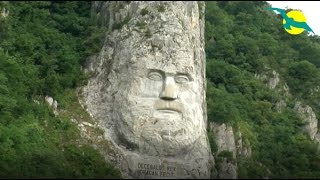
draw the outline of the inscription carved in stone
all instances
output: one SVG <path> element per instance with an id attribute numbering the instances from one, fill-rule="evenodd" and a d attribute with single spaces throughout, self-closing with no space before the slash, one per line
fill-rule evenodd
<path id="1" fill-rule="evenodd" d="M 146 176 L 151 175 L 149 176 L 166 177 L 176 177 L 176 167 L 172 166 L 168 166 L 153 164 L 138 163 L 138 172 L 139 176 Z"/>

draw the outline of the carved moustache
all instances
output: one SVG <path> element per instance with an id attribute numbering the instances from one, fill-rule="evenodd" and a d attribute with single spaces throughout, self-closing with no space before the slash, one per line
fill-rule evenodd
<path id="1" fill-rule="evenodd" d="M 170 110 L 180 112 L 184 111 L 183 110 L 183 105 L 181 103 L 174 101 L 169 101 L 157 100 L 154 105 L 154 108 L 157 110 Z"/>

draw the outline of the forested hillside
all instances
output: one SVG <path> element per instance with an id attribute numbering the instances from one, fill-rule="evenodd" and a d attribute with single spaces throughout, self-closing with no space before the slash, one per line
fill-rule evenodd
<path id="1" fill-rule="evenodd" d="M 275 178 L 320 178 L 320 155 L 317 149 L 317 144 L 301 130 L 304 124 L 294 110 L 295 102 L 300 101 L 310 106 L 318 118 L 320 110 L 318 87 L 320 83 L 320 42 L 318 36 L 307 36 L 306 32 L 299 35 L 290 35 L 282 28 L 282 17 L 266 9 L 271 6 L 266 2 L 231 2 L 222 1 L 218 2 L 206 2 L 206 32 L 207 78 L 208 82 L 207 86 L 208 120 L 219 124 L 224 123 L 231 125 L 235 131 L 240 131 L 252 148 L 252 154 L 250 158 L 237 157 L 239 178 L 260 178 L 264 177 Z M 278 72 L 280 80 L 275 87 L 268 87 L 266 83 L 267 79 L 257 77 L 272 75 L 272 71 Z M 287 105 L 281 109 L 277 106 L 282 99 Z M 214 140 L 210 138 L 213 151 L 217 151 Z"/>
<path id="2" fill-rule="evenodd" d="M 2 12 L 9 12 L 7 17 L 0 17 L 0 134 L 0 178 L 98 178 L 119 177 L 119 173 L 104 161 L 102 156 L 91 146 L 80 141 L 80 133 L 76 126 L 70 121 L 70 117 L 61 115 L 55 116 L 51 109 L 44 100 L 44 96 L 50 96 L 57 100 L 60 109 L 66 109 L 77 100 L 74 94 L 75 88 L 81 84 L 85 78 L 81 69 L 81 65 L 88 56 L 101 48 L 100 36 L 103 29 L 94 26 L 90 18 L 90 10 L 91 2 L 50 2 L 45 1 L 41 2 L 0 2 Z"/>
<path id="3" fill-rule="evenodd" d="M 206 3 L 206 27 L 205 31 L 207 63 L 207 97 L 208 121 L 232 126 L 235 132 L 241 132 L 246 144 L 252 148 L 252 155 L 246 158 L 237 156 L 238 178 L 320 178 L 320 155 L 316 141 L 312 140 L 303 129 L 304 123 L 295 110 L 295 106 L 298 101 L 310 106 L 318 117 L 320 117 L 319 89 L 320 81 L 320 40 L 318 36 L 307 36 L 306 33 L 294 36 L 287 33 L 282 26 L 282 18 L 271 11 L 266 10 L 268 3 L 251 1 L 243 2 L 212 1 Z M 1 12 L 9 12 L 7 16 L 0 16 L 0 178 L 99 178 L 120 177 L 120 173 L 104 161 L 102 156 L 89 144 L 81 141 L 79 129 L 70 121 L 70 113 L 61 113 L 64 111 L 75 111 L 81 107 L 77 103 L 76 88 L 87 82 L 82 67 L 87 58 L 100 50 L 104 36 L 104 28 L 98 26 L 90 16 L 91 1 L 35 2 L 8 2 L 2 1 L 0 5 Z M 226 152 L 218 154 L 213 132 L 209 132 L 210 144 L 216 160 L 216 168 L 219 169 L 220 156 L 231 156 Z M 55 115 L 44 99 L 45 96 L 50 96 L 57 100 L 61 115 Z M 267 83 L 274 71 L 279 75 L 279 82 L 270 88 Z"/>

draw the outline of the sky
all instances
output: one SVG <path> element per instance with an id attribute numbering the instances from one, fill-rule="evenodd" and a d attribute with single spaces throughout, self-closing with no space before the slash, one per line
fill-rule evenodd
<path id="1" fill-rule="evenodd" d="M 306 18 L 307 23 L 314 32 L 316 35 L 320 36 L 320 1 L 267 1 L 272 7 L 277 8 L 286 9 L 284 8 L 300 9 Z M 278 12 L 273 11 L 276 13 Z"/>

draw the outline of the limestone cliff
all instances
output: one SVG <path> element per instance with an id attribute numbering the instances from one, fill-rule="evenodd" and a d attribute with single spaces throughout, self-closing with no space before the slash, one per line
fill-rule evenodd
<path id="1" fill-rule="evenodd" d="M 320 142 L 319 139 L 320 135 L 318 132 L 318 120 L 313 110 L 310 106 L 306 105 L 304 105 L 299 101 L 295 103 L 294 109 L 298 115 L 302 120 L 305 124 L 303 128 L 303 129 L 308 135 L 311 139 L 317 142 Z"/>
<path id="2" fill-rule="evenodd" d="M 0 2 L 0 12 L 1 16 L 5 18 L 9 15 L 9 11 L 7 7 L 8 5 L 8 1 L 4 1 Z"/>
<path id="3" fill-rule="evenodd" d="M 318 132 L 318 120 L 313 110 L 309 105 L 305 104 L 298 100 L 295 100 L 295 103 L 293 109 L 297 114 L 299 118 L 301 118 L 302 122 L 305 124 L 302 129 L 310 138 L 312 140 L 319 143 L 320 141 L 320 135 Z M 278 87 L 280 83 L 279 73 L 272 69 L 272 73 L 268 75 L 264 74 L 260 75 L 255 75 L 256 78 L 261 80 L 266 83 L 267 87 L 271 89 L 276 89 L 274 90 L 280 91 L 283 96 L 280 100 L 280 101 L 276 103 L 276 107 L 280 113 L 287 105 L 288 98 L 292 96 L 289 91 L 289 88 L 286 83 L 281 87 Z M 312 93 L 317 92 L 317 88 L 311 91 L 314 92 Z"/>
<path id="4" fill-rule="evenodd" d="M 235 160 L 237 155 L 237 148 L 235 138 L 232 127 L 225 124 L 224 123 L 220 125 L 212 122 L 209 126 L 210 131 L 213 132 L 217 146 L 217 150 L 216 155 L 219 156 L 222 152 L 227 152 L 231 153 L 231 157 L 227 158 L 228 157 L 222 157 L 217 172 L 216 178 L 223 179 L 236 179 L 237 177 L 237 165 Z M 240 147 L 239 150 L 241 149 Z"/>
<path id="5" fill-rule="evenodd" d="M 81 94 L 81 104 L 97 122 L 98 126 L 104 130 L 105 139 L 110 140 L 117 151 L 116 158 L 105 154 L 106 159 L 113 159 L 115 163 L 121 170 L 124 178 L 209 178 L 213 162 L 206 132 L 207 124 L 205 93 L 206 86 L 205 79 L 204 26 L 204 2 L 132 2 L 93 2 L 92 13 L 102 25 L 106 26 L 108 30 L 103 48 L 97 56 L 90 58 L 87 64 L 86 71 L 90 77 L 87 85 L 83 87 Z"/>

